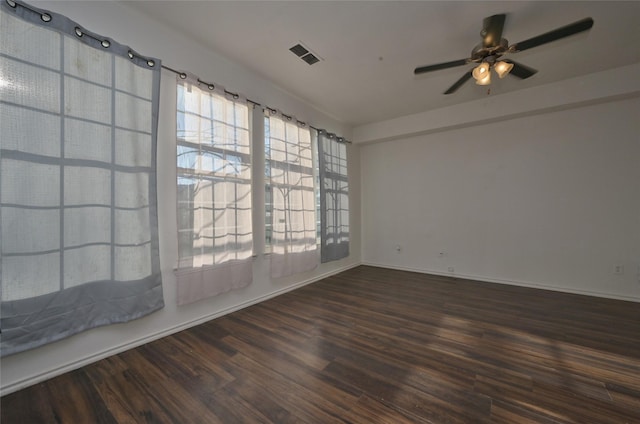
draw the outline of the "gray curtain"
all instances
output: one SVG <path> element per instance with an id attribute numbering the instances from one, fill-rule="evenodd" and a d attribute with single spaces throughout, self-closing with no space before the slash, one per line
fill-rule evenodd
<path id="1" fill-rule="evenodd" d="M 88 31 L 66 17 L 18 2 L 3 1 L 0 14 L 0 130 L 2 137 L 0 153 L 1 289 L 1 355 L 8 355 L 61 339 L 89 328 L 126 321 L 143 316 L 164 306 L 159 262 L 156 195 L 156 142 L 160 73 L 160 60 L 141 57 L 128 47 Z"/>
<path id="2" fill-rule="evenodd" d="M 321 246 L 321 262 L 323 263 L 340 259 L 349 256 L 349 197 L 347 163 L 347 147 L 344 141 L 340 140 L 333 134 L 329 134 L 324 131 L 318 131 L 318 151 L 320 194 Z"/>

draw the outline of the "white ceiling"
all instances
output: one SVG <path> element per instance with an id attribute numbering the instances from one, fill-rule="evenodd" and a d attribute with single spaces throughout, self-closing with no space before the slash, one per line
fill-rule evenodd
<path id="1" fill-rule="evenodd" d="M 194 2 L 190 1 L 139 1 L 129 3 L 132 7 L 209 46 L 215 51 L 246 67 L 340 121 L 353 126 L 378 121 L 477 99 L 487 95 L 487 87 L 477 86 L 471 80 L 453 95 L 441 94 L 473 65 L 414 76 L 414 67 L 467 58 L 478 41 L 483 18 L 498 13 L 507 13 L 503 36 L 512 44 L 590 16 L 595 22 L 591 31 L 509 56 L 521 63 L 540 71 L 526 81 L 510 76 L 502 80 L 494 77 L 490 88 L 492 94 L 504 93 L 633 63 L 640 62 L 640 2 L 589 1 L 583 2 L 512 1 L 508 2 L 412 1 L 302 1 L 295 2 L 263 1 Z M 324 60 L 310 67 L 287 49 L 301 41 Z"/>

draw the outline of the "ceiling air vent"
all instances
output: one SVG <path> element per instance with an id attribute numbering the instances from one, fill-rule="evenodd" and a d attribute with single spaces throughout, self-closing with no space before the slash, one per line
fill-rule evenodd
<path id="1" fill-rule="evenodd" d="M 319 56 L 311 52 L 309 48 L 306 47 L 299 43 L 295 45 L 289 49 L 291 51 L 308 64 L 312 65 L 320 61 L 321 59 Z"/>
<path id="2" fill-rule="evenodd" d="M 305 55 L 310 52 L 305 48 L 305 47 L 300 44 L 296 44 L 296 45 L 290 48 L 290 52 L 291 51 L 299 57 L 301 57 Z"/>
<path id="3" fill-rule="evenodd" d="M 314 55 L 311 53 L 309 53 L 301 57 L 302 59 L 310 65 L 312 65 L 315 63 L 319 62 L 320 59 L 319 59 Z"/>

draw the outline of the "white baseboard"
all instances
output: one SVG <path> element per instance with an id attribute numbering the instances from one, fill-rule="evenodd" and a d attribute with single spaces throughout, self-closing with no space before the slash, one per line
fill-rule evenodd
<path id="1" fill-rule="evenodd" d="M 640 302 L 640 297 L 620 295 L 586 290 L 568 288 L 531 282 L 514 280 L 498 279 L 490 277 L 438 271 L 427 269 L 414 268 L 368 261 L 363 261 L 361 265 L 420 273 L 459 278 L 486 282 L 548 290 L 566 293 L 584 295 L 603 298 L 636 302 Z"/>
<path id="2" fill-rule="evenodd" d="M 217 311 L 146 336 L 96 353 L 67 363 L 45 372 L 29 376 L 0 388 L 0 397 L 74 370 L 108 357 L 145 344 L 206 322 L 272 298 L 347 270 L 359 266 L 359 261 L 307 279 L 283 288 L 224 309 Z"/>

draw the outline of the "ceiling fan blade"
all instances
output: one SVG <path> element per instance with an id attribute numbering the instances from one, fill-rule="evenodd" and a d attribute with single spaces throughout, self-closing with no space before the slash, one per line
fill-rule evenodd
<path id="1" fill-rule="evenodd" d="M 427 66 L 419 67 L 414 70 L 414 74 L 416 75 L 433 71 L 435 71 L 455 67 L 464 65 L 468 63 L 468 59 L 459 60 L 448 62 L 437 64 Z"/>
<path id="2" fill-rule="evenodd" d="M 443 93 L 445 94 L 451 94 L 458 90 L 464 83 L 472 77 L 472 71 L 469 71 L 466 73 L 448 89 Z"/>
<path id="3" fill-rule="evenodd" d="M 537 70 L 521 64 L 511 60 L 504 60 L 505 62 L 513 64 L 513 67 L 509 73 L 514 76 L 523 79 L 529 78 L 538 72 Z"/>
<path id="4" fill-rule="evenodd" d="M 483 28 L 481 32 L 481 35 L 483 39 L 483 47 L 495 47 L 499 45 L 501 40 L 506 16 L 505 14 L 498 14 L 485 18 L 483 21 Z"/>
<path id="5" fill-rule="evenodd" d="M 562 27 L 537 36 L 520 42 L 515 44 L 510 47 L 510 51 L 516 52 L 526 50 L 544 44 L 588 30 L 592 27 L 594 22 L 592 18 L 589 17 Z"/>

